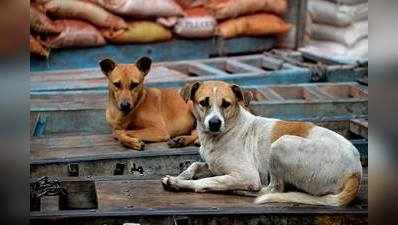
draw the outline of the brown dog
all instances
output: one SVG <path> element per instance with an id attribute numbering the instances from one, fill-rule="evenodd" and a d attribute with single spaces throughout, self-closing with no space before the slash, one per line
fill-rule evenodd
<path id="1" fill-rule="evenodd" d="M 102 71 L 108 80 L 108 102 L 106 112 L 106 120 L 112 127 L 114 137 L 120 141 L 125 146 L 137 150 L 142 150 L 144 147 L 144 142 L 159 142 L 168 141 L 169 147 L 180 147 L 192 144 L 197 140 L 197 134 L 195 130 L 196 125 L 191 106 L 187 104 L 176 90 L 168 89 L 144 88 L 144 79 L 151 67 L 151 58 L 143 57 L 134 64 L 117 64 L 110 59 L 104 59 L 99 63 Z"/>

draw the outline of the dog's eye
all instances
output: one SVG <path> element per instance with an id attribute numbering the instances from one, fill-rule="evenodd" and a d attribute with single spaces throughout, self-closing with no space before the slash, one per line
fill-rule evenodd
<path id="1" fill-rule="evenodd" d="M 133 82 L 133 83 L 130 84 L 130 88 L 131 90 L 135 88 L 140 84 L 138 83 Z"/>
<path id="2" fill-rule="evenodd" d="M 121 82 L 117 82 L 113 83 L 114 86 L 119 89 L 121 88 Z"/>
<path id="3" fill-rule="evenodd" d="M 223 99 L 221 107 L 222 106 L 224 108 L 228 108 L 231 104 L 231 103 Z"/>
<path id="4" fill-rule="evenodd" d="M 199 101 L 199 104 L 203 107 L 208 107 L 209 105 L 209 100 L 207 97 L 206 99 Z"/>

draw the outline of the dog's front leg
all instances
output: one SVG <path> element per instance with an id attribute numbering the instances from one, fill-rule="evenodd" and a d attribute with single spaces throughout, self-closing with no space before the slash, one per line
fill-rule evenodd
<path id="1" fill-rule="evenodd" d="M 199 144 L 198 139 L 198 135 L 197 130 L 192 130 L 191 133 L 191 135 L 180 136 L 170 139 L 168 142 L 169 147 L 173 148 L 177 148 L 187 146 L 194 144 Z"/>
<path id="2" fill-rule="evenodd" d="M 126 133 L 129 131 L 121 130 L 114 130 L 113 133 L 114 138 L 115 138 L 121 142 L 121 144 L 129 148 L 136 150 L 143 150 L 145 145 L 144 142 L 143 142 L 136 138 L 131 137 Z"/>
<path id="3" fill-rule="evenodd" d="M 177 178 L 187 180 L 202 178 L 208 177 L 212 175 L 211 171 L 210 171 L 207 163 L 201 162 L 195 162 L 192 164 L 184 171 L 179 175 L 178 174 Z"/>
<path id="4" fill-rule="evenodd" d="M 260 182 L 255 180 L 250 180 L 242 177 L 238 174 L 232 174 L 228 175 L 218 176 L 205 178 L 198 180 L 184 180 L 176 177 L 167 176 L 161 179 L 162 183 L 167 190 L 172 190 L 176 191 L 181 190 L 189 190 L 197 192 L 213 192 L 228 191 L 241 190 L 256 191 L 260 190 L 261 186 Z"/>
<path id="5" fill-rule="evenodd" d="M 167 141 L 170 137 L 170 136 L 166 130 L 159 128 L 145 128 L 147 129 L 133 130 L 126 131 L 126 133 L 129 137 L 138 139 L 139 140 L 147 142 L 162 142 Z"/>

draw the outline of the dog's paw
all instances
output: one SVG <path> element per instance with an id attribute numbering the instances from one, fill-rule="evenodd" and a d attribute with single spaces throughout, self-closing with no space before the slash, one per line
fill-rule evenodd
<path id="1" fill-rule="evenodd" d="M 196 139 L 194 143 L 195 146 L 200 147 L 201 145 L 199 139 Z"/>
<path id="2" fill-rule="evenodd" d="M 133 149 L 133 150 L 142 151 L 145 149 L 145 144 L 144 142 L 137 139 L 133 139 L 127 142 L 126 142 L 121 143 L 126 147 Z"/>
<path id="3" fill-rule="evenodd" d="M 137 141 L 137 142 L 134 148 L 133 147 L 134 150 L 143 151 L 145 148 L 145 143 L 142 141 Z"/>
<path id="4" fill-rule="evenodd" d="M 172 139 L 169 139 L 169 141 L 167 143 L 170 148 L 178 148 L 186 146 L 186 141 L 184 137 L 176 137 Z"/>
<path id="5" fill-rule="evenodd" d="M 172 191 L 176 191 L 180 190 L 180 189 L 177 184 L 178 182 L 178 178 L 167 175 L 165 177 L 161 178 L 161 182 L 165 190 Z"/>

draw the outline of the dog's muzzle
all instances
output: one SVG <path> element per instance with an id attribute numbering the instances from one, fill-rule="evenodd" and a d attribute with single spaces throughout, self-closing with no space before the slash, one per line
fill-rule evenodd
<path id="1" fill-rule="evenodd" d="M 125 103 L 121 103 L 120 106 L 120 110 L 125 114 L 129 113 L 132 109 L 131 104 L 127 102 L 123 102 Z"/>
<path id="2" fill-rule="evenodd" d="M 222 121 L 216 116 L 212 117 L 208 122 L 209 126 L 209 130 L 212 132 L 219 132 L 222 124 Z"/>

